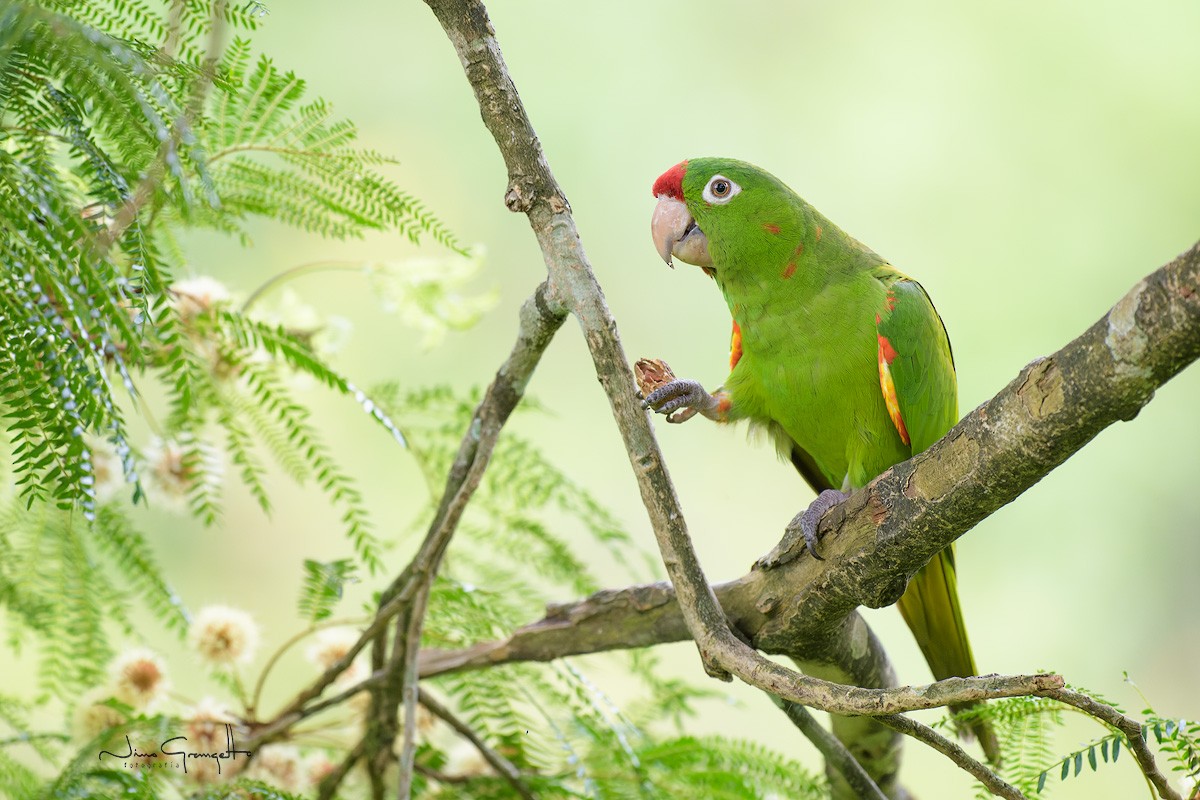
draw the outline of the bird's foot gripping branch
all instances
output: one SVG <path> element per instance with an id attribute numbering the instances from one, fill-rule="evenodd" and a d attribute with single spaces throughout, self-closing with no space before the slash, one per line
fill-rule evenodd
<path id="1" fill-rule="evenodd" d="M 1131 418 L 1161 384 L 1200 355 L 1200 256 L 1196 248 L 1141 283 L 1133 296 L 1056 355 L 1030 389 L 1026 373 L 942 437 L 949 425 L 921 431 L 913 414 L 905 411 L 906 382 L 921 371 L 902 361 L 931 351 L 903 348 L 904 333 L 938 339 L 935 313 L 925 313 L 919 285 L 880 266 L 881 304 L 862 324 L 875 327 L 872 376 L 894 445 L 883 464 L 859 465 L 849 484 L 859 487 L 825 549 L 826 562 L 800 558 L 776 569 L 751 572 L 742 585 L 759 592 L 749 616 L 757 622 L 756 633 L 739 626 L 760 649 L 791 643 L 806 658 L 835 664 L 852 650 L 846 636 L 870 636 L 852 610 L 862 602 L 894 597 L 892 589 L 948 547 L 957 537 L 1041 478 L 1113 421 Z M 1052 697 L 1080 708 L 1057 676 L 951 678 L 923 687 L 863 688 L 807 676 L 773 662 L 735 636 L 696 558 L 683 513 L 641 403 L 612 319 L 580 242 L 564 193 L 555 180 L 508 72 L 484 6 L 476 0 L 427 0 L 456 50 L 508 169 L 507 204 L 527 215 L 548 267 L 548 298 L 577 317 L 622 438 L 669 578 L 679 622 L 696 644 L 710 674 L 730 674 L 781 699 L 842 715 L 881 716 L 992 698 L 1026 695 Z M 667 206 L 655 237 L 661 253 L 694 263 L 736 291 L 737 275 L 723 270 L 704 218 L 690 205 L 691 226 L 676 206 Z M 733 199 L 750 197 L 751 180 L 742 174 L 705 174 L 699 159 L 666 172 L 654 192 L 684 202 L 689 174 L 703 177 L 696 189 L 713 208 L 732 208 Z M 843 234 L 816 213 L 801 207 L 809 225 L 800 240 L 785 242 L 792 257 L 782 264 L 777 279 L 801 285 L 810 274 L 801 261 L 844 243 Z M 1162 798 L 1178 799 L 1130 728 L 1129 739 L 1140 766 Z M 868 776 L 898 797 L 894 760 L 885 764 L 866 761 Z M 997 796 L 1021 797 L 976 761 L 968 767 Z M 414 670 L 406 670 L 403 693 L 407 711 L 415 701 Z M 783 222 L 767 221 L 756 235 L 775 238 L 787 230 Z M 792 460 L 805 478 L 815 465 L 801 454 Z M 888 718 L 882 722 L 925 741 L 912 727 Z M 740 325 L 745 338 L 762 335 L 761 329 Z M 1056 402 L 1033 402 L 1045 388 Z M 635 640 L 641 646 L 655 642 L 653 635 Z M 1088 711 L 1110 725 L 1105 711 Z M 607 646 L 634 646 L 634 638 Z"/>

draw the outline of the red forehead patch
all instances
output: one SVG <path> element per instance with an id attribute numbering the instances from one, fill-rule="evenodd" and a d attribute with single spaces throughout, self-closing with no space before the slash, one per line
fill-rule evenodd
<path id="1" fill-rule="evenodd" d="M 688 162 L 684 160 L 663 173 L 654 183 L 652 193 L 654 197 L 666 195 L 683 201 L 682 182 Z"/>

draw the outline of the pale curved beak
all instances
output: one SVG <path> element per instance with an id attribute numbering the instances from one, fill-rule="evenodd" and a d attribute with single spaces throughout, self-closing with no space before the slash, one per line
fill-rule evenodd
<path id="1" fill-rule="evenodd" d="M 673 267 L 672 256 L 677 257 L 684 262 L 703 267 L 710 267 L 712 264 L 705 235 L 696 225 L 684 202 L 663 193 L 659 199 L 653 214 L 651 226 L 654 243 L 660 256 L 668 265 Z"/>

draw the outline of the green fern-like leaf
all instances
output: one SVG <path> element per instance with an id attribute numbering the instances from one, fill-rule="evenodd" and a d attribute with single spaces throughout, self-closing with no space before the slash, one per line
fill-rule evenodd
<path id="1" fill-rule="evenodd" d="M 34 797 L 43 779 L 30 765 L 41 761 L 48 764 L 54 764 L 59 752 L 59 746 L 68 738 L 61 734 L 39 734 L 32 729 L 29 721 L 31 709 L 28 704 L 7 695 L 0 695 L 0 796 L 16 798 Z"/>
<path id="2" fill-rule="evenodd" d="M 302 373 L 310 376 L 332 389 L 355 400 L 367 414 L 404 447 L 406 440 L 395 424 L 373 400 L 316 356 L 307 344 L 279 326 L 272 326 L 232 312 L 222 311 L 217 313 L 217 321 L 221 327 L 221 334 L 231 339 L 247 351 L 260 348 L 280 362 Z"/>
<path id="3" fill-rule="evenodd" d="M 646 766 L 652 781 L 663 797 L 704 797 L 738 799 L 759 798 L 774 794 L 781 797 L 816 800 L 827 797 L 828 791 L 823 781 L 800 765 L 783 758 L 761 746 L 723 737 L 699 737 L 685 736 L 644 747 L 639 753 Z"/>
<path id="4" fill-rule="evenodd" d="M 1063 706 L 1055 701 L 1033 697 L 1017 697 L 991 701 L 959 712 L 938 723 L 938 728 L 986 722 L 994 729 L 1004 756 L 1001 775 L 1024 794 L 1029 795 L 1043 791 L 1037 786 L 1045 784 L 1045 765 L 1055 760 L 1055 754 L 1051 745 L 1051 732 L 1063 724 Z M 981 786 L 976 786 L 976 798 L 981 798 L 990 794 Z"/>
<path id="5" fill-rule="evenodd" d="M 393 161 L 373 151 L 353 147 L 358 134 L 351 122 L 333 119 L 331 107 L 321 100 L 300 104 L 306 89 L 304 81 L 291 72 L 281 71 L 265 56 L 247 73 L 243 44 L 235 43 L 237 53 L 230 63 L 230 77 L 239 81 L 235 91 L 218 90 L 211 115 L 199 125 L 201 142 L 208 155 L 207 163 L 224 218 L 266 215 L 330 238 L 360 237 L 367 230 L 389 230 L 403 234 L 416 243 L 423 233 L 450 249 L 465 252 L 451 232 L 416 199 L 379 174 L 378 168 Z"/>
<path id="6" fill-rule="evenodd" d="M 188 613 L 176 591 L 168 584 L 145 536 L 139 532 L 121 510 L 110 504 L 101 507 L 97 518 L 96 539 L 100 551 L 114 567 L 114 573 L 119 574 L 128 582 L 131 593 L 147 606 L 162 623 L 182 637 L 190 620 Z"/>
<path id="7" fill-rule="evenodd" d="M 332 615 L 334 606 L 342 599 L 345 585 L 355 579 L 356 565 L 351 560 L 343 559 L 326 562 L 305 559 L 303 564 L 304 570 L 304 581 L 298 602 L 298 611 L 301 617 L 311 625 L 326 619 Z"/>

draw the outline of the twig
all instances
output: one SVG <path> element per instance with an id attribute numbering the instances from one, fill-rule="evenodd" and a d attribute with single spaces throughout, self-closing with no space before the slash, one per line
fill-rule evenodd
<path id="1" fill-rule="evenodd" d="M 240 313 L 246 314 L 253 305 L 265 294 L 276 286 L 302 276 L 320 272 L 362 272 L 364 268 L 363 262 L 321 260 L 297 265 L 271 276 L 252 291 L 243 302 L 240 308 Z M 210 157 L 210 163 L 215 158 Z"/>
<path id="2" fill-rule="evenodd" d="M 874 720 L 886 726 L 918 740 L 945 755 L 958 766 L 974 776 L 991 794 L 1011 800 L 1028 800 L 1020 791 L 1005 781 L 989 768 L 969 755 L 957 744 L 945 738 L 929 727 L 908 717 L 898 714 L 877 716 Z"/>
<path id="3" fill-rule="evenodd" d="M 774 697 L 770 699 L 783 711 L 804 736 L 808 738 L 825 759 L 847 783 L 858 799 L 865 800 L 888 800 L 884 794 L 856 759 L 836 737 L 828 731 L 801 705 Z"/>
<path id="4" fill-rule="evenodd" d="M 416 773 L 423 775 L 442 784 L 451 785 L 466 783 L 470 778 L 464 775 L 452 775 L 424 766 L 420 764 L 416 764 L 414 768 Z"/>
<path id="5" fill-rule="evenodd" d="M 472 467 L 481 457 L 484 464 L 501 426 L 523 396 L 525 388 L 545 349 L 565 318 L 565 312 L 549 297 L 547 284 L 542 284 L 522 306 L 518 336 L 509 357 L 501 367 L 469 425 L 451 470 L 441 506 L 426 538 L 415 557 L 383 594 L 378 613 L 343 657 L 297 695 L 268 722 L 257 729 L 251 745 L 258 746 L 274 738 L 304 716 L 305 708 L 323 693 L 369 644 L 403 611 L 409 608 L 425 577 L 431 579 L 457 524 L 455 513 L 461 515 L 471 492 L 459 492 L 467 481 Z"/>
<path id="6" fill-rule="evenodd" d="M 433 578 L 432 572 L 428 579 L 421 584 L 410 610 L 398 620 L 396 642 L 393 652 L 393 658 L 388 671 L 398 676 L 403 711 L 402 742 L 399 760 L 399 776 L 397 796 L 403 800 L 410 797 L 416 750 L 416 706 L 421 696 L 417 666 L 420 639 Z"/>
<path id="7" fill-rule="evenodd" d="M 1076 691 L 1064 688 L 1037 693 L 1041 696 L 1047 697 L 1078 708 L 1123 734 L 1127 739 L 1130 751 L 1142 772 L 1162 800 L 1182 800 L 1181 796 L 1172 788 L 1168 780 L 1157 767 L 1154 757 L 1142 732 L 1142 727 L 1138 721 L 1121 713 L 1114 708 Z"/>
<path id="8" fill-rule="evenodd" d="M 367 748 L 367 740 L 365 736 L 358 743 L 335 769 L 321 780 L 318 787 L 318 800 L 332 800 L 338 788 L 355 764 L 365 756 Z"/>
<path id="9" fill-rule="evenodd" d="M 95 244 L 100 254 L 106 253 L 136 220 L 141 210 L 153 197 L 166 172 L 169 158 L 179 148 L 192 121 L 199 116 L 216 73 L 216 68 L 221 56 L 226 25 L 222 11 L 229 3 L 225 0 L 220 0 L 213 4 L 210 20 L 210 29 L 204 58 L 200 66 L 199 78 L 193 86 L 184 107 L 180 111 L 170 134 L 161 145 L 154 161 L 146 171 L 144 177 L 116 211 L 110 224 L 102 229 L 96 237 Z M 172 13 L 169 21 L 167 39 L 157 55 L 161 60 L 169 61 L 180 36 L 184 2 L 172 3 Z"/>
<path id="10" fill-rule="evenodd" d="M 871 555 L 887 549 L 887 558 L 875 558 L 879 570 L 864 569 L 861 551 L 821 574 L 825 585 L 808 584 L 797 597 L 790 586 L 785 596 L 794 599 L 820 596 L 824 614 L 813 621 L 829 632 L 859 604 L 893 604 L 906 587 L 903 578 L 988 514 L 1023 491 L 1112 421 L 1136 414 L 1160 384 L 1200 354 L 1199 258 L 1195 251 L 1172 266 L 1176 285 L 1143 283 L 1077 344 L 1077 358 L 1048 359 L 1027 368 L 998 404 L 979 411 L 923 455 L 893 469 L 851 499 L 859 536 L 837 536 Z M 895 713 L 890 703 L 916 708 L 931 700 L 906 690 L 833 693 L 831 687 L 779 666 L 743 643 L 731 630 L 695 556 L 679 504 L 645 414 L 636 404 L 632 378 L 611 317 L 579 240 L 565 195 L 554 179 L 505 64 L 485 9 L 479 0 L 426 0 L 457 52 L 484 119 L 508 167 L 509 185 L 504 199 L 510 209 L 526 213 L 546 259 L 551 284 L 578 318 L 626 447 L 684 621 L 710 675 L 726 679 L 733 675 L 776 696 L 838 713 Z M 947 472 L 972 472 L 987 448 L 994 448 L 998 479 L 965 487 L 947 480 Z M 1177 308 L 1164 325 L 1166 349 L 1148 354 L 1151 334 L 1164 334 L 1163 329 L 1149 330 L 1144 319 L 1162 299 Z M 1060 431 L 1059 447 L 1031 446 L 1054 428 Z M 1099 404 L 1087 397 L 1096 382 L 1113 382 Z M 1094 413 L 1082 414 L 1062 402 L 1069 395 Z M 1083 368 L 1079 390 L 1068 381 L 1076 377 Z M 914 524 L 909 509 L 925 512 Z M 1179 296 L 1163 297 L 1173 287 Z M 821 593 L 837 577 L 832 591 Z M 924 462 L 927 472 L 913 473 Z"/>
<path id="11" fill-rule="evenodd" d="M 474 415 L 448 478 L 443 500 L 428 534 L 417 555 L 404 571 L 405 587 L 414 597 L 402 637 L 398 636 L 391 664 L 402 669 L 400 688 L 404 706 L 403 746 L 400 757 L 401 800 L 407 799 L 415 755 L 413 732 L 417 694 L 419 645 L 428 594 L 445 552 L 470 499 L 478 487 L 502 428 L 523 395 L 525 386 L 545 349 L 565 318 L 565 313 L 553 311 L 546 301 L 547 284 L 542 284 L 522 308 L 520 334 L 509 359 L 501 366 Z"/>
<path id="12" fill-rule="evenodd" d="M 249 705 L 246 710 L 248 719 L 253 720 L 260 703 L 262 694 L 267 678 L 280 659 L 291 647 L 320 630 L 347 624 L 348 620 L 329 620 L 309 627 L 295 634 L 284 642 L 273 652 L 260 672 L 259 676 L 255 683 L 255 687 Z M 358 619 L 352 622 L 358 623 Z"/>
<path id="13" fill-rule="evenodd" d="M 893 560 L 876 560 L 888 575 L 855 566 L 856 580 L 842 563 L 839 585 L 820 623 L 843 619 L 858 603 L 890 605 L 905 589 L 896 557 L 904 556 L 908 575 L 974 524 L 1025 489 L 1111 422 L 1134 415 L 1159 386 L 1200 354 L 1200 250 L 1194 250 L 1163 270 L 1157 281 L 1144 281 L 1104 319 L 1069 347 L 1069 354 L 1032 364 L 1001 397 L 971 415 L 932 449 L 890 470 L 855 496 L 853 523 Z M 917 708 L 929 700 L 898 690 L 862 698 L 832 696 L 830 688 L 773 663 L 741 642 L 731 631 L 697 560 L 678 501 L 645 414 L 635 402 L 635 387 L 611 317 L 579 241 L 565 196 L 555 181 L 507 69 L 483 5 L 477 0 L 427 0 L 457 51 L 484 118 L 509 168 L 509 187 L 504 199 L 510 208 L 526 212 L 546 258 L 551 281 L 578 318 L 626 446 L 682 615 L 710 674 L 725 678 L 733 674 L 773 695 L 838 713 L 894 713 L 891 703 Z M 1001 479 L 979 481 L 978 467 L 982 451 L 992 449 Z M 1058 447 L 1030 444 L 1049 432 L 1058 433 Z M 1108 384 L 1100 399 L 1085 396 L 1098 384 Z M 905 511 L 918 506 L 925 513 L 914 523 Z M 960 480 L 965 472 L 978 482 L 971 487 Z M 821 590 L 809 585 L 801 595 Z M 842 535 L 832 541 L 841 550 Z M 953 506 L 959 518 L 945 513 Z M 927 471 L 913 474 L 924 463 Z"/>
<path id="14" fill-rule="evenodd" d="M 374 638 L 370 655 L 371 674 L 382 674 L 384 679 L 372 687 L 365 728 L 366 751 L 364 761 L 372 800 L 383 800 L 386 788 L 384 774 L 390 761 L 394 760 L 392 745 L 395 722 L 395 706 L 388 691 L 387 683 L 394 680 L 394 675 L 383 669 L 387 655 L 387 636 L 385 631 L 380 631 Z"/>
<path id="15" fill-rule="evenodd" d="M 525 800 L 535 800 L 535 797 L 521 779 L 520 772 L 513 763 L 491 748 L 467 725 L 459 719 L 447 708 L 423 690 L 420 695 L 420 704 L 427 708 L 432 714 L 446 723 L 461 736 L 471 743 L 490 766 L 509 783 L 517 794 Z"/>

